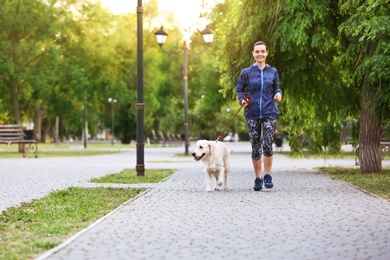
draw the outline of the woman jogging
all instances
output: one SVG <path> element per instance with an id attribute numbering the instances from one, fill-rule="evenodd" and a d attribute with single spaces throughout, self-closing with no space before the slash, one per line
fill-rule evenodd
<path id="1" fill-rule="evenodd" d="M 267 188 L 272 188 L 273 184 L 271 174 L 273 159 L 273 154 L 272 143 L 279 112 L 275 101 L 281 101 L 282 97 L 282 92 L 279 88 L 279 75 L 277 69 L 265 63 L 268 55 L 267 45 L 263 41 L 259 41 L 254 44 L 252 54 L 255 60 L 254 64 L 242 70 L 237 82 L 236 86 L 239 102 L 245 109 L 244 114 L 246 121 L 252 148 L 252 162 L 256 178 L 254 188 L 255 191 L 261 191 L 263 184 Z M 248 96 L 252 97 L 250 105 L 244 97 L 244 93 Z M 262 166 L 264 161 L 264 178 L 262 178 Z M 263 125 L 263 134 L 261 134 L 261 129 Z M 264 160 L 262 158 L 264 154 Z"/>

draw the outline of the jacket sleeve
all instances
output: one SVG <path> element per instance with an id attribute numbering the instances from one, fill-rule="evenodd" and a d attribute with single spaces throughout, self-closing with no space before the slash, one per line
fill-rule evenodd
<path id="1" fill-rule="evenodd" d="M 274 77 L 273 84 L 274 92 L 274 96 L 276 93 L 280 93 L 283 97 L 283 93 L 282 91 L 279 87 L 280 82 L 279 77 L 279 75 L 277 70 L 275 67 L 274 72 Z"/>
<path id="2" fill-rule="evenodd" d="M 244 73 L 244 70 L 242 70 L 238 79 L 238 80 L 236 84 L 236 90 L 238 97 L 239 104 L 241 105 L 241 104 L 243 97 L 243 93 L 245 92 L 246 82 L 246 73 Z"/>

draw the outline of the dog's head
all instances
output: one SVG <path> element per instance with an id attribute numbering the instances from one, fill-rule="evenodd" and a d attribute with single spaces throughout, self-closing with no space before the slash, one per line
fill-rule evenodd
<path id="1" fill-rule="evenodd" d="M 212 150 L 212 143 L 206 140 L 198 140 L 196 144 L 195 150 L 192 153 L 193 158 L 194 156 L 194 160 L 199 161 L 211 154 Z"/>

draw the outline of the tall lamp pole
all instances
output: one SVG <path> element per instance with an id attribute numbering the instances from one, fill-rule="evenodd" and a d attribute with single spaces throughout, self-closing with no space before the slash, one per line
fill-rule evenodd
<path id="1" fill-rule="evenodd" d="M 183 70 L 184 92 L 184 127 L 185 155 L 189 154 L 189 135 L 188 114 L 188 52 L 195 54 L 202 54 L 205 50 L 201 52 L 192 52 L 187 46 L 186 42 L 184 40 L 184 44 L 182 49 L 183 55 Z M 163 29 L 162 26 L 155 34 L 157 42 L 162 50 L 166 53 L 171 54 L 176 54 L 180 52 L 171 52 L 165 51 L 162 47 L 165 42 L 168 35 Z M 207 26 L 203 31 L 199 32 L 202 34 L 204 42 L 209 46 L 212 42 L 214 37 L 211 30 Z"/>
<path id="2" fill-rule="evenodd" d="M 144 9 L 142 5 L 142 0 L 138 0 L 137 13 L 137 94 L 137 102 L 136 106 L 137 112 L 137 134 L 136 157 L 137 155 L 136 162 L 137 160 L 136 168 L 137 176 L 144 176 L 145 172 L 144 157 L 144 114 L 143 91 L 143 15 Z"/>
<path id="3" fill-rule="evenodd" d="M 85 95 L 84 100 L 84 125 L 83 129 L 84 129 L 83 133 L 83 137 L 84 149 L 88 148 L 87 147 L 88 132 L 88 128 L 87 113 L 87 100 Z"/>
<path id="4" fill-rule="evenodd" d="M 114 127 L 115 123 L 114 125 L 115 115 L 115 104 L 117 101 L 117 100 L 110 97 L 109 99 L 108 97 L 108 102 L 111 103 L 111 112 L 112 122 L 111 133 L 112 131 L 111 136 L 111 145 L 114 145 Z"/>

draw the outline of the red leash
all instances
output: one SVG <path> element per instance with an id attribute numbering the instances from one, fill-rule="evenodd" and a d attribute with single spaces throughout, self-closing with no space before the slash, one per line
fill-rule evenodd
<path id="1" fill-rule="evenodd" d="M 236 117 L 242 108 L 243 106 L 241 105 L 237 112 L 235 114 L 231 119 L 223 130 L 220 134 L 216 140 L 217 143 L 223 135 L 225 131 L 230 125 L 232 122 Z M 245 110 L 248 110 L 251 104 L 252 97 L 251 96 L 247 96 L 244 92 L 243 95 L 243 101 L 244 99 L 247 103 L 248 104 L 245 108 Z"/>

